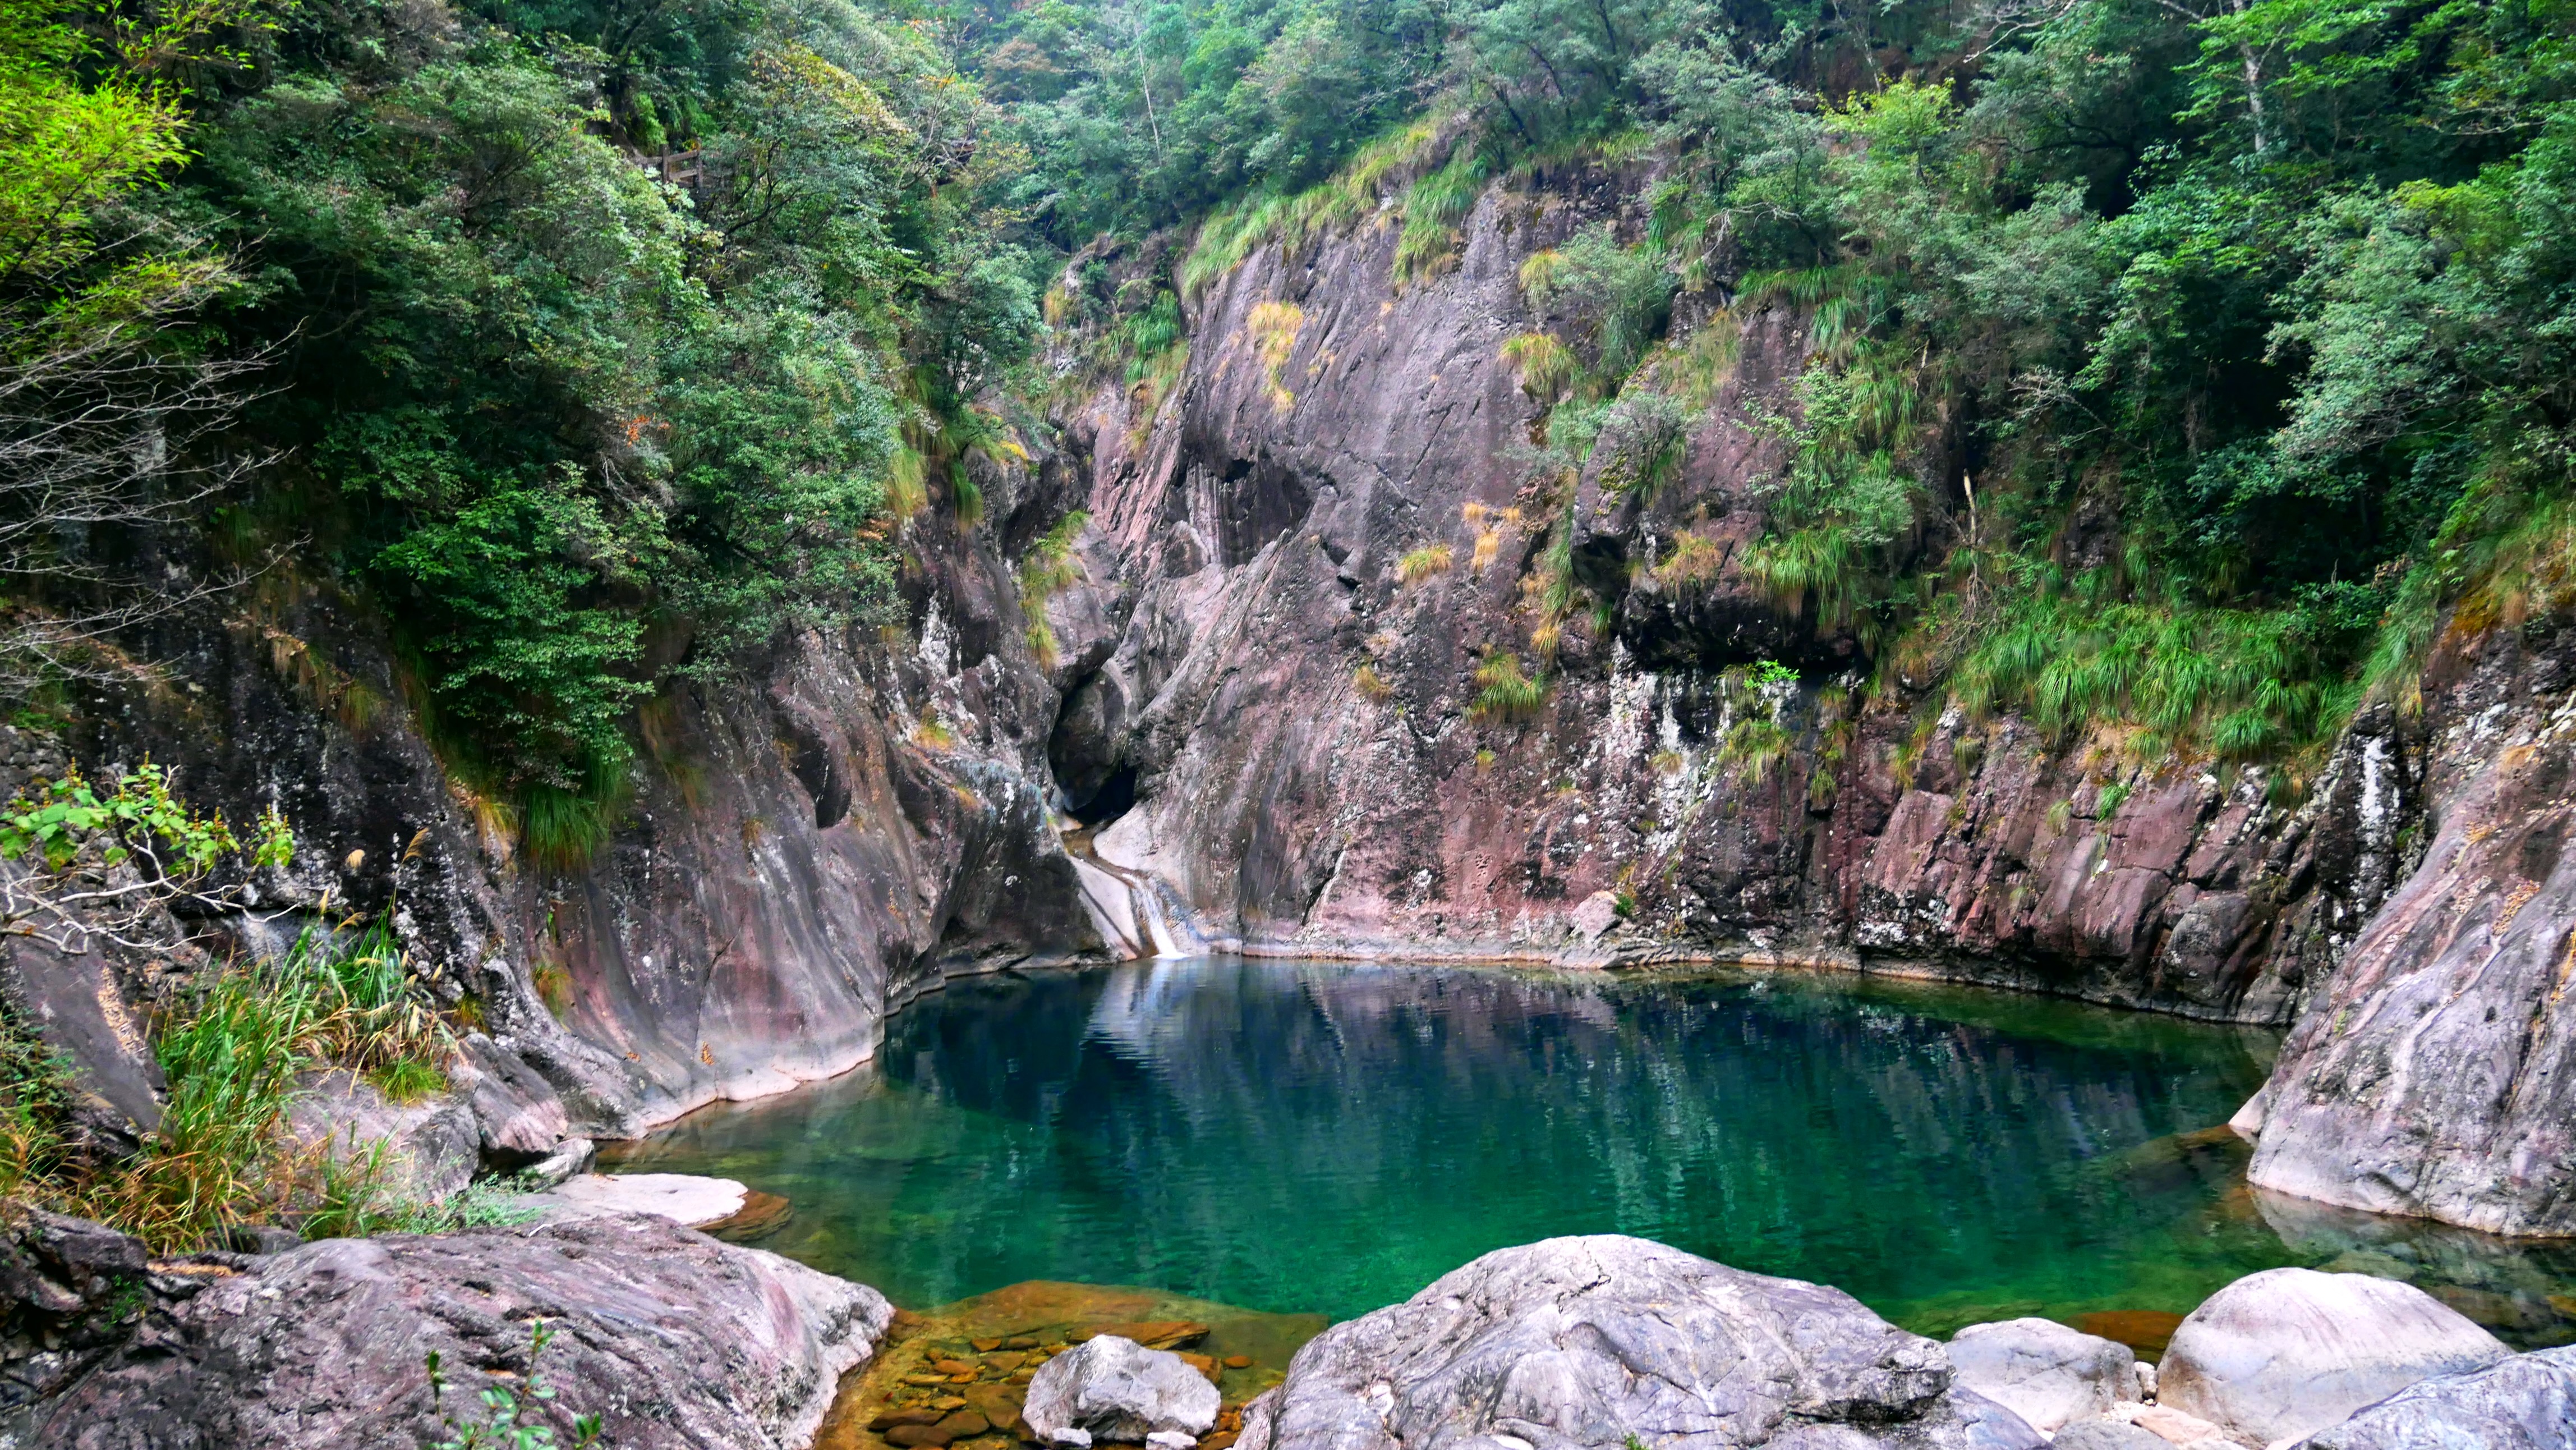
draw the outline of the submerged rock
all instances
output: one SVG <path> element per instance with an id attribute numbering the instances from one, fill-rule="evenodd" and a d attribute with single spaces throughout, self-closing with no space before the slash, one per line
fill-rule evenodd
<path id="1" fill-rule="evenodd" d="M 2576 1444 L 2576 1346 L 2513 1357 L 2484 1370 L 2424 1380 L 2301 1442 L 2301 1450 L 2443 1450 L 2474 1445 L 2482 1450 L 2551 1450 Z"/>
<path id="2" fill-rule="evenodd" d="M 729 1246 L 648 1215 L 613 1215 L 518 1230 L 317 1242 L 274 1257 L 211 1259 L 188 1267 L 190 1293 L 164 1301 L 136 1336 L 60 1397 L 40 1404 L 14 1430 L 28 1450 L 199 1450 L 254 1445 L 270 1450 L 426 1445 L 448 1440 L 424 1361 L 436 1351 L 447 1381 L 446 1414 L 473 1415 L 483 1389 L 524 1385 L 534 1319 L 546 1319 L 556 1335 L 536 1367 L 557 1393 L 545 1411 L 561 1433 L 580 1412 L 604 1415 L 607 1441 L 623 1450 L 780 1450 L 808 1443 L 842 1373 L 870 1356 L 893 1316 L 881 1294 L 759 1251 Z"/>
<path id="3" fill-rule="evenodd" d="M 1119 1335 L 1100 1334 L 1047 1361 L 1034 1375 L 1024 1401 L 1022 1418 L 1041 1441 L 1083 1447 L 1098 1442 L 1144 1442 L 1157 1433 L 1179 1432 L 1193 1439 L 1213 1426 L 1222 1400 L 1216 1384 L 1173 1352 L 1148 1348 Z"/>
<path id="4" fill-rule="evenodd" d="M 744 1185 L 733 1180 L 676 1174 L 586 1174 L 573 1177 L 544 1194 L 529 1195 L 526 1201 L 563 1218 L 632 1213 L 650 1214 L 692 1228 L 720 1223 L 742 1212 L 750 1194 Z"/>
<path id="5" fill-rule="evenodd" d="M 1443 1277 L 1408 1301 L 1326 1330 L 1297 1355 L 1284 1384 L 1247 1407 L 1239 1450 L 1620 1450 L 1635 1436 L 1662 1450 L 1892 1446 L 2022 1450 L 2044 1440 L 2010 1410 L 1954 1385 L 1951 1364 L 1940 1343 L 1896 1329 L 1840 1290 L 1738 1271 L 1649 1241 L 1617 1236 L 1563 1237 L 1491 1253 Z"/>
<path id="6" fill-rule="evenodd" d="M 2141 1398 L 2134 1354 L 2122 1344 L 2043 1319 L 2025 1318 L 1963 1327 L 1952 1339 L 1948 1349 L 1958 1383 L 2013 1410 L 2037 1430 L 2051 1434 L 2068 1422 L 2103 1415 L 2116 1404 Z"/>
<path id="7" fill-rule="evenodd" d="M 2427 1377 L 2477 1371 L 2507 1358 L 2511 1352 L 2492 1335 L 2417 1288 L 2387 1279 L 2285 1267 L 2240 1278 L 2203 1303 L 2176 1330 L 2159 1370 L 2159 1404 L 2212 1422 L 2232 1434 L 2262 1445 L 2313 1433 Z"/>

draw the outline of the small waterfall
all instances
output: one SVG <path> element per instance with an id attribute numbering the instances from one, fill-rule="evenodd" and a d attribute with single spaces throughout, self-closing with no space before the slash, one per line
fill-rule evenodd
<path id="1" fill-rule="evenodd" d="M 1085 910 L 1105 943 L 1125 959 L 1176 958 L 1202 954 L 1206 949 L 1204 941 L 1167 899 L 1158 881 L 1099 860 L 1087 852 L 1069 852 L 1077 872 Z"/>
<path id="2" fill-rule="evenodd" d="M 1149 880 L 1131 881 L 1137 915 L 1145 922 L 1154 947 L 1153 955 L 1158 958 L 1178 958 L 1201 954 L 1198 950 L 1184 948 L 1184 939 L 1193 944 L 1197 941 L 1196 935 L 1167 909 L 1158 883 Z"/>

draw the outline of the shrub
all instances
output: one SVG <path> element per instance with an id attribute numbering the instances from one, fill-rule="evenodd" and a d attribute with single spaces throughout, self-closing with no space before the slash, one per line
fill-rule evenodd
<path id="1" fill-rule="evenodd" d="M 118 1223 L 161 1250 L 202 1247 L 233 1222 L 287 1205 L 294 1191 L 299 1165 L 280 1160 L 275 1141 L 299 1071 L 331 1063 L 415 1083 L 440 1072 L 454 1050 L 446 1030 L 413 995 L 386 918 L 359 934 L 310 927 L 281 959 L 220 970 L 163 1020 L 154 1050 L 170 1087 L 162 1120 L 138 1158 L 87 1192 Z"/>
<path id="2" fill-rule="evenodd" d="M 544 1318 L 531 1320 L 531 1341 L 526 1376 L 517 1390 L 506 1384 L 490 1384 L 476 1395 L 480 1411 L 467 1410 L 465 1419 L 447 1411 L 444 1397 L 447 1390 L 439 1353 L 431 1350 L 424 1360 L 433 1396 L 433 1408 L 452 1437 L 440 1443 L 437 1450 L 549 1450 L 557 1444 L 552 1426 L 528 1423 L 556 1393 L 539 1371 L 539 1362 L 555 1331 Z M 586 1450 L 601 1443 L 604 1425 L 599 1415 L 575 1416 L 571 1450 Z"/>

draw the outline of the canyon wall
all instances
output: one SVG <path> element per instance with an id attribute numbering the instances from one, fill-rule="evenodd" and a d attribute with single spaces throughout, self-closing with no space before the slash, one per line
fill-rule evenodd
<path id="1" fill-rule="evenodd" d="M 1989 982 L 2230 1021 L 2284 1023 L 2397 875 L 2396 838 L 2414 798 L 2410 763 L 2392 719 L 2366 718 L 2315 787 L 2281 805 L 2265 772 L 2138 767 L 2100 737 L 2053 742 L 2011 717 L 1971 722 L 1900 688 L 1853 710 L 1862 654 L 1849 633 L 1815 627 L 1813 600 L 1771 600 L 1743 576 L 1779 445 L 1740 424 L 1747 401 L 1779 410 L 1809 348 L 1804 320 L 1783 308 L 1747 316 L 1723 390 L 1691 434 L 1679 476 L 1647 499 L 1603 485 L 1598 454 L 1567 502 L 1529 478 L 1528 434 L 1540 411 L 1501 354 L 1505 340 L 1536 325 L 1516 279 L 1525 258 L 1600 219 L 1637 228 L 1635 180 L 1583 173 L 1490 190 L 1461 228 L 1453 271 L 1412 287 L 1394 282 L 1397 227 L 1386 219 L 1300 249 L 1262 248 L 1194 307 L 1188 371 L 1164 399 L 1106 389 L 1068 420 L 1070 446 L 1089 461 L 1088 582 L 1049 605 L 1070 664 L 1052 753 L 1071 802 L 1097 821 L 1096 855 L 1167 884 L 1204 939 L 1259 953 L 1639 964 L 1706 959 L 1806 962 Z M 1557 508 L 1571 510 L 1573 570 L 1601 607 L 1567 621 L 1552 664 L 1535 651 L 1525 587 Z M 1510 652 L 1550 690 L 1532 718 L 1479 721 L 1475 672 L 1488 651 Z M 1789 739 L 1771 758 L 1729 758 L 1728 730 L 1750 708 L 1777 712 Z M 1763 699 L 1730 698 L 1724 670 L 1771 658 L 1800 672 Z M 1936 536 L 1961 498 L 1945 459 L 1923 461 Z M 1406 584 L 1398 560 L 1445 544 L 1450 567 Z M 1710 309 L 1685 295 L 1673 323 L 1678 344 Z"/>
<path id="2" fill-rule="evenodd" d="M 2270 1083 L 2237 1121 L 2258 1143 L 2250 1175 L 2257 1185 L 2348 1207 L 2427 1217 L 2506 1234 L 2576 1235 L 2576 1012 L 2565 1000 L 2576 971 L 2576 861 L 2564 852 L 2576 820 L 2576 630 L 2563 617 L 2476 634 L 2454 631 L 2438 644 L 2423 681 L 2427 738 L 2423 861 L 2372 921 L 2290 1037 Z"/>
<path id="3" fill-rule="evenodd" d="M 2330 1201 L 2512 1231 L 2576 1231 L 2564 1184 L 2565 985 L 2576 885 L 2560 868 L 2574 642 L 2532 626 L 2446 642 L 2417 715 L 2365 708 L 2314 781 L 2129 756 L 2110 735 L 2055 739 L 2013 716 L 1969 719 L 1896 669 L 1857 705 L 1864 652 L 1805 600 L 1770 598 L 1742 570 L 1781 459 L 1740 405 L 1780 406 L 1810 344 L 1794 310 L 1754 311 L 1673 479 L 1646 499 L 1586 471 L 1566 497 L 1528 463 L 1537 408 L 1501 352 L 1535 323 L 1516 279 L 1526 257 L 1599 220 L 1634 229 L 1638 179 L 1584 171 L 1494 187 L 1462 224 L 1445 273 L 1399 287 L 1391 221 L 1252 256 L 1190 306 L 1188 363 L 1171 386 L 1103 387 L 1068 405 L 1030 467 L 990 471 L 977 527 L 935 509 L 910 524 L 900 622 L 784 641 L 731 682 L 676 688 L 644 711 L 631 806 L 586 863 L 526 860 L 493 809 L 451 778 L 405 706 L 405 683 L 361 601 L 285 574 L 150 625 L 129 647 L 164 668 L 91 691 L 67 744 L 87 762 L 172 764 L 189 796 L 241 818 L 278 804 L 302 845 L 236 938 L 388 905 L 432 990 L 480 1021 L 459 1080 L 492 1156 L 536 1154 L 570 1133 L 629 1135 L 714 1099 L 756 1096 L 847 1068 L 877 1050 L 885 1014 L 955 973 L 1192 949 L 1636 967 L 1719 959 L 1954 978 L 2214 1019 L 2296 1027 L 2274 1084 L 2240 1121 L 2261 1134 L 2256 1181 Z M 128 1120 L 149 1121 L 155 1073 L 131 1026 L 190 959 L 70 961 L 20 940 L 4 984 Z M 1074 509 L 1081 580 L 1043 602 L 1054 649 L 1034 652 L 1012 565 Z M 1528 584 L 1556 519 L 1569 519 L 1574 573 L 1599 604 L 1567 618 L 1552 655 L 1535 647 Z M 1544 701 L 1516 718 L 1479 718 L 1477 668 L 1496 651 L 1545 680 Z M 1954 459 L 1922 459 L 1929 551 L 1965 512 Z M 29 734 L 0 752 L 17 779 L 48 769 L 50 745 Z M 1797 678 L 1748 688 L 1729 669 L 1769 659 Z M 1401 578 L 1404 555 L 1444 544 L 1449 567 Z M 1734 748 L 1755 714 L 1781 726 L 1772 749 Z M 1673 340 L 1711 323 L 1705 299 L 1682 298 Z"/>
<path id="4" fill-rule="evenodd" d="M 241 822 L 274 803 L 296 829 L 295 863 L 257 879 L 258 906 L 241 919 L 199 923 L 211 953 L 279 947 L 306 924 L 392 908 L 413 969 L 474 1023 L 457 1085 L 474 1107 L 487 1153 L 540 1154 L 570 1134 L 626 1136 L 716 1099 L 758 1096 L 847 1069 L 876 1052 L 886 1013 L 950 973 L 1102 955 L 1053 825 L 1045 750 L 1057 700 L 1027 655 L 1011 572 L 998 553 L 1016 511 L 1043 508 L 1051 476 L 1041 468 L 994 480 L 994 526 L 970 536 L 931 516 L 917 523 L 898 625 L 792 638 L 733 681 L 676 688 L 647 707 L 629 802 L 605 846 L 583 863 L 530 860 L 504 818 L 445 769 L 406 703 L 405 682 L 362 602 L 286 572 L 160 620 L 124 643 L 135 660 L 155 663 L 82 698 L 71 753 L 98 767 L 154 760 L 175 770 L 185 798 Z M 133 1028 L 208 951 L 161 959 L 102 951 L 71 959 L 21 937 L 10 944 L 6 985 L 27 1018 L 87 1065 L 86 1083 L 134 1124 L 150 1125 L 157 1072 Z M 23 733 L 7 753 L 14 781 L 59 765 L 41 734 Z"/>

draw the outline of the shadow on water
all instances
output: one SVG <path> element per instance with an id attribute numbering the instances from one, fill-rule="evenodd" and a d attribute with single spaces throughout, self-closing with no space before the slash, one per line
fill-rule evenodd
<path id="1" fill-rule="evenodd" d="M 1404 1297 L 1480 1252 L 1559 1233 L 1637 1233 L 1746 1269 L 1832 1283 L 1924 1333 L 2011 1314 L 2127 1314 L 2152 1327 L 2240 1274 L 2285 1263 L 2392 1265 L 2524 1344 L 2576 1338 L 2568 1257 L 2427 1225 L 2388 1226 L 2253 1195 L 2225 1120 L 2265 1076 L 2277 1035 L 2022 996 L 1858 978 L 1728 973 L 1619 979 L 1484 970 L 1206 959 L 957 984 L 899 1016 L 874 1067 L 782 1099 L 706 1110 L 620 1155 L 624 1167 L 733 1176 L 797 1205 L 762 1245 L 878 1287 L 904 1305 L 942 1304 L 1030 1279 L 1137 1285 L 1253 1309 L 1347 1317 Z"/>

